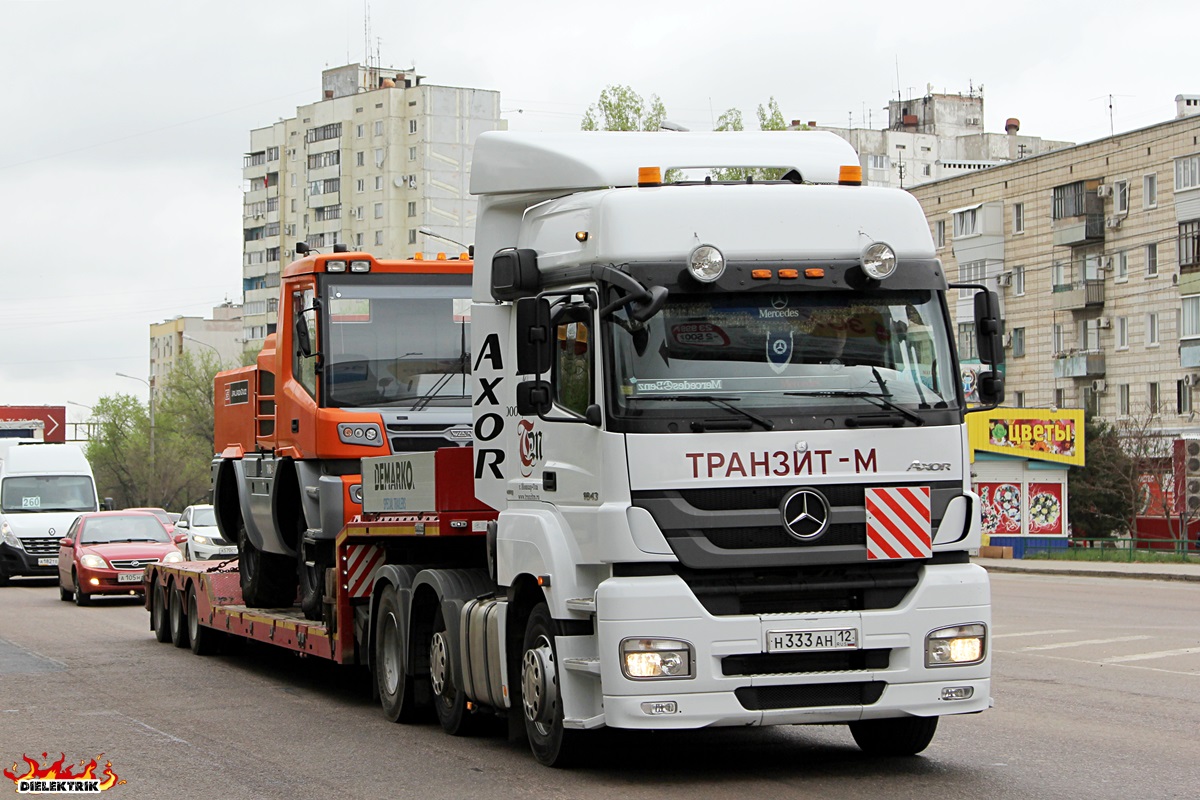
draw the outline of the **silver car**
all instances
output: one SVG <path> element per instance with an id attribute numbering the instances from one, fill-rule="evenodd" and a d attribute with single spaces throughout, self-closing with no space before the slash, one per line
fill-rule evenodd
<path id="1" fill-rule="evenodd" d="M 179 546 L 187 561 L 219 560 L 233 557 L 237 555 L 236 543 L 222 540 L 216 521 L 212 504 L 199 504 L 187 507 L 175 525 L 176 534 L 183 533 L 187 534 L 187 541 Z"/>

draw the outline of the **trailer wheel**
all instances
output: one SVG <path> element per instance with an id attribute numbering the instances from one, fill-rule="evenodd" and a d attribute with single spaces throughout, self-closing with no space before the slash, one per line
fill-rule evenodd
<path id="1" fill-rule="evenodd" d="M 312 620 L 322 620 L 324 615 L 325 570 L 332 566 L 332 549 L 324 544 L 316 544 L 304 541 L 302 536 L 297 567 L 301 608 L 306 618 Z"/>
<path id="2" fill-rule="evenodd" d="M 913 756 L 923 751 L 932 742 L 938 723 L 938 717 L 907 717 L 903 718 L 866 720 L 849 723 L 850 732 L 861 750 L 870 755 L 881 756 Z"/>
<path id="3" fill-rule="evenodd" d="M 534 756 L 541 764 L 552 767 L 565 767 L 576 761 L 581 753 L 580 732 L 565 730 L 563 723 L 563 713 L 558 678 L 558 665 L 554 642 L 556 633 L 554 621 L 547 605 L 543 601 L 533 608 L 527 621 L 521 663 L 521 701 L 523 707 L 526 733 Z"/>
<path id="4" fill-rule="evenodd" d="M 188 637 L 192 652 L 197 655 L 211 655 L 217 651 L 220 635 L 218 631 L 205 627 L 200 624 L 195 585 L 193 584 L 188 586 L 187 595 L 187 608 L 186 621 Z"/>
<path id="5" fill-rule="evenodd" d="M 171 640 L 175 647 L 180 648 L 187 647 L 189 643 L 186 616 L 184 610 L 184 599 L 180 590 L 173 585 L 167 590 L 169 609 L 168 614 Z"/>
<path id="6" fill-rule="evenodd" d="M 453 652 L 449 642 L 447 628 L 440 604 L 434 614 L 429 645 L 430 681 L 433 694 L 433 703 L 437 717 L 444 731 L 453 736 L 465 736 L 477 733 L 481 717 L 468 711 L 465 694 L 454 684 L 452 665 Z"/>
<path id="7" fill-rule="evenodd" d="M 400 606 L 395 590 L 389 585 L 383 590 L 377 611 L 378 615 L 374 637 L 374 652 L 373 665 L 381 706 L 385 717 L 393 722 L 410 723 L 417 720 L 414 677 L 408 674 L 405 663 L 406 652 Z"/>
<path id="8" fill-rule="evenodd" d="M 169 612 L 165 589 L 161 583 L 156 582 L 153 588 L 152 599 L 151 621 L 156 640 L 160 643 L 166 643 L 172 640 L 168 616 Z"/>
<path id="9" fill-rule="evenodd" d="M 293 561 L 285 556 L 263 552 L 254 546 L 247 534 L 244 520 L 239 519 L 238 526 L 239 570 L 243 600 L 249 608 L 287 608 L 293 605 L 296 592 L 296 569 Z"/>

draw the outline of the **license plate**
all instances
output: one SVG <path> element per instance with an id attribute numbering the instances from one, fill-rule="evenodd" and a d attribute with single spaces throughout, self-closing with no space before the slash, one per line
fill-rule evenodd
<path id="1" fill-rule="evenodd" d="M 229 547 L 223 547 L 218 550 L 218 554 L 223 556 L 228 555 L 236 555 L 238 551 L 236 546 L 231 546 Z"/>
<path id="2" fill-rule="evenodd" d="M 118 583 L 142 583 L 144 580 L 144 571 L 139 571 L 135 572 L 122 572 L 118 573 L 117 578 Z"/>
<path id="3" fill-rule="evenodd" d="M 37 566 L 57 566 L 58 562 L 58 557 L 39 557 L 37 560 Z"/>
<path id="4" fill-rule="evenodd" d="M 766 635 L 766 649 L 767 653 L 776 652 L 846 650 L 859 649 L 859 633 L 857 628 L 841 628 L 837 629 L 803 630 L 784 630 L 768 631 Z"/>

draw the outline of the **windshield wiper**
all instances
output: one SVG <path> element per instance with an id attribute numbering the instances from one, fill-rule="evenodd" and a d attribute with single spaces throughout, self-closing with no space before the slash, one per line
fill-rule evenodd
<path id="1" fill-rule="evenodd" d="M 895 411 L 918 426 L 925 424 L 924 418 L 912 411 L 888 399 L 891 394 L 878 394 L 861 390 L 814 390 L 810 391 L 794 391 L 784 392 L 788 396 L 808 396 L 829 397 L 862 398 L 874 403 L 879 407 Z"/>
<path id="2" fill-rule="evenodd" d="M 659 401 L 688 401 L 693 400 L 707 402 L 718 407 L 723 408 L 740 415 L 753 422 L 758 424 L 767 430 L 771 430 L 775 427 L 774 422 L 735 405 L 730 401 L 739 401 L 741 397 L 728 397 L 709 395 L 641 395 L 630 399 L 638 400 Z"/>

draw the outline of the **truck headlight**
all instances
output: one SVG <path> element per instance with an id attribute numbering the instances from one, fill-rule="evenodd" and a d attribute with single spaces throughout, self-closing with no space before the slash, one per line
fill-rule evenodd
<path id="1" fill-rule="evenodd" d="M 936 630 L 927 635 L 925 645 L 925 667 L 934 667 L 975 664 L 983 661 L 986 651 L 986 625 L 979 623 L 948 627 Z"/>
<path id="2" fill-rule="evenodd" d="M 100 569 L 107 568 L 107 564 L 101 556 L 94 554 L 85 554 L 79 558 L 82 566 L 94 569 Z"/>
<path id="3" fill-rule="evenodd" d="M 6 521 L 0 524 L 0 538 L 7 544 L 20 550 L 24 550 L 22 544 L 12 531 L 11 526 Z"/>
<path id="4" fill-rule="evenodd" d="M 701 245 L 693 250 L 689 257 L 688 264 L 689 273 L 697 280 L 706 283 L 710 283 L 719 279 L 725 270 L 725 260 L 720 250 L 710 245 Z"/>
<path id="5" fill-rule="evenodd" d="M 864 272 L 873 279 L 882 280 L 887 278 L 893 274 L 896 268 L 896 256 L 891 247 L 883 243 L 873 243 L 864 250 L 862 258 L 862 267 Z"/>
<path id="6" fill-rule="evenodd" d="M 622 671 L 628 678 L 636 680 L 693 678 L 693 651 L 691 645 L 680 640 L 660 639 L 624 639 L 620 646 Z"/>

